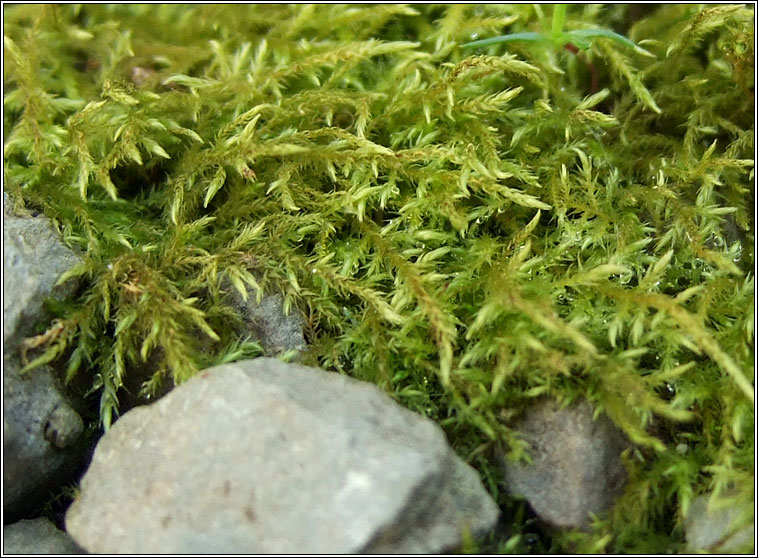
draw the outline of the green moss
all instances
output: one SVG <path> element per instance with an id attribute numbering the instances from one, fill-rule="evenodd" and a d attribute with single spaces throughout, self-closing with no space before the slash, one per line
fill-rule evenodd
<path id="1" fill-rule="evenodd" d="M 629 6 L 569 6 L 566 29 L 615 28 L 655 55 L 650 58 L 600 37 L 582 54 L 516 42 L 490 46 L 474 55 L 458 46 L 478 37 L 534 31 L 538 18 L 530 6 L 154 5 L 17 5 L 5 10 L 5 188 L 18 203 L 41 210 L 59 225 L 66 243 L 84 250 L 84 263 L 72 271 L 87 282 L 80 297 L 58 311 L 63 327 L 33 365 L 58 358 L 69 380 L 84 381 L 98 396 L 102 423 L 110 425 L 130 370 L 152 357 L 159 363 L 143 392 L 155 392 L 166 376 L 180 383 L 208 364 L 242 358 L 252 350 L 234 335 L 234 314 L 221 295 L 225 276 L 240 291 L 280 290 L 287 308 L 306 315 L 311 346 L 305 362 L 377 383 L 400 402 L 443 424 L 455 449 L 479 469 L 490 491 L 513 516 L 513 532 L 482 544 L 494 552 L 571 551 L 656 553 L 683 550 L 682 518 L 695 494 L 736 489 L 752 511 L 753 467 L 754 247 L 754 13 L 744 6 L 665 5 L 637 20 Z M 546 395 L 563 400 L 586 396 L 640 446 L 628 459 L 631 481 L 620 505 L 588 533 L 543 531 L 536 547 L 524 511 L 502 491 L 493 453 L 500 446 L 516 459 L 526 452 L 510 422 L 534 397 Z"/>

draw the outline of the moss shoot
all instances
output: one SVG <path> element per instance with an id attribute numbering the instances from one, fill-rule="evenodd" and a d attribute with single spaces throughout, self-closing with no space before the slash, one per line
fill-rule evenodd
<path id="1" fill-rule="evenodd" d="M 567 31 L 603 28 L 631 38 L 640 51 L 600 36 L 583 52 L 518 41 L 464 49 L 459 45 L 495 35 L 540 31 L 548 6 L 518 5 L 87 5 L 7 5 L 4 32 L 4 187 L 18 208 L 39 210 L 56 222 L 67 245 L 81 250 L 85 261 L 70 272 L 85 284 L 76 297 L 55 306 L 55 328 L 28 366 L 54 361 L 67 381 L 86 385 L 104 427 L 115 420 L 130 371 L 152 358 L 156 371 L 142 383 L 143 396 L 154 395 L 167 380 L 180 383 L 208 365 L 247 357 L 252 344 L 237 337 L 223 285 L 260 297 L 266 290 L 282 293 L 286 310 L 305 316 L 309 350 L 303 361 L 377 384 L 405 406 L 440 422 L 457 452 L 477 468 L 507 515 L 508 532 L 466 545 L 471 551 L 659 553 L 684 551 L 683 518 L 695 495 L 728 492 L 750 523 L 754 507 L 754 11 L 742 5 L 694 6 L 570 5 L 564 18 Z M 525 506 L 506 495 L 493 455 L 500 448 L 515 460 L 529 453 L 512 422 L 538 396 L 567 402 L 582 396 L 611 418 L 638 448 L 625 456 L 630 481 L 620 503 L 586 532 L 557 532 L 535 524 Z"/>

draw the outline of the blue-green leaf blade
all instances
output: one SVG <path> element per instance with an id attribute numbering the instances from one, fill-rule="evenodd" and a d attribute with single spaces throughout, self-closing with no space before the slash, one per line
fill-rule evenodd
<path id="1" fill-rule="evenodd" d="M 526 32 L 522 33 L 517 33 L 499 36 L 475 41 L 463 44 L 461 47 L 481 47 L 496 44 L 515 41 L 543 41 L 547 39 L 544 36 L 538 33 L 532 32 Z"/>
<path id="2" fill-rule="evenodd" d="M 589 39 L 598 37 L 611 39 L 637 51 L 638 53 L 653 57 L 653 54 L 639 46 L 628 38 L 612 31 L 598 28 L 599 29 L 588 29 L 574 30 L 566 34 L 571 37 L 582 39 Z"/>

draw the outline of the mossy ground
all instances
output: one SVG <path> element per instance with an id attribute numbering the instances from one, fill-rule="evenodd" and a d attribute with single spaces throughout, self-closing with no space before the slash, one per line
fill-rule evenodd
<path id="1" fill-rule="evenodd" d="M 235 337 L 234 314 L 221 295 L 224 277 L 241 292 L 278 289 L 290 310 L 305 315 L 310 349 L 305 362 L 376 383 L 404 405 L 442 423 L 457 452 L 475 466 L 506 513 L 506 531 L 466 549 L 493 552 L 568 552 L 657 553 L 683 551 L 682 519 L 695 494 L 727 491 L 752 522 L 754 502 L 754 51 L 754 11 L 741 5 L 569 6 L 566 28 L 605 27 L 627 35 L 655 55 L 651 59 L 602 38 L 581 54 L 513 42 L 472 52 L 458 46 L 477 37 L 540 29 L 534 7 L 522 5 L 302 5 L 19 5 L 5 8 L 4 187 L 18 206 L 41 210 L 59 226 L 66 243 L 84 253 L 82 292 L 51 309 L 62 325 L 33 364 L 55 360 L 69 381 L 85 382 L 105 427 L 115 418 L 129 372 L 150 358 L 158 364 L 141 391 L 146 398 L 168 378 L 181 383 L 203 367 L 256 354 L 256 344 Z M 566 401 L 585 396 L 620 427 L 639 448 L 625 457 L 631 480 L 619 505 L 588 532 L 553 533 L 505 494 L 493 455 L 499 446 L 516 460 L 527 451 L 510 425 L 524 407 L 541 395 Z"/>

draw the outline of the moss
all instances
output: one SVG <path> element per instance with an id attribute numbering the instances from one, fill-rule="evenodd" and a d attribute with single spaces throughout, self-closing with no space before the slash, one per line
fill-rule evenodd
<path id="1" fill-rule="evenodd" d="M 754 13 L 744 6 L 663 5 L 646 14 L 626 5 L 568 7 L 566 29 L 615 28 L 655 55 L 651 59 L 601 37 L 580 57 L 564 50 L 513 42 L 472 53 L 458 46 L 475 38 L 540 28 L 533 8 L 521 5 L 242 5 L 16 5 L 5 9 L 4 186 L 17 203 L 42 211 L 59 225 L 66 243 L 84 252 L 84 263 L 72 271 L 87 280 L 81 296 L 57 311 L 62 325 L 33 364 L 58 359 L 69 381 L 82 381 L 98 395 L 101 421 L 107 428 L 117 411 L 128 373 L 150 358 L 158 362 L 154 377 L 142 384 L 146 394 L 158 389 L 165 376 L 180 384 L 204 366 L 244 356 L 221 287 L 226 277 L 240 292 L 278 289 L 288 309 L 306 315 L 311 346 L 305 362 L 376 383 L 403 404 L 443 424 L 455 449 L 480 470 L 488 488 L 513 518 L 512 530 L 481 544 L 491 552 L 572 551 L 656 553 L 683 550 L 682 518 L 695 494 L 736 489 L 752 508 L 753 467 L 754 251 Z M 620 504 L 587 533 L 535 532 L 521 507 L 503 492 L 493 454 L 501 446 L 515 459 L 526 451 L 510 421 L 535 397 L 547 395 L 562 400 L 586 397 L 639 445 L 627 464 L 632 479 Z"/>

